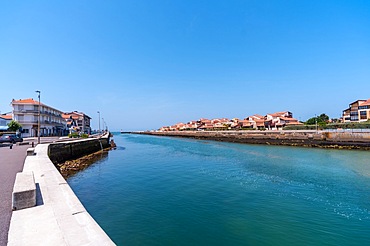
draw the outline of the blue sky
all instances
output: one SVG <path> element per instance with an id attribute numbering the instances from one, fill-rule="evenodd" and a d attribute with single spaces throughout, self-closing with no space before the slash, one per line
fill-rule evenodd
<path id="1" fill-rule="evenodd" d="M 139 130 L 156 129 L 162 126 L 201 118 L 232 117 L 242 118 L 256 113 L 263 114 L 286 110 L 290 110 L 297 119 L 305 120 L 317 114 L 325 113 L 334 118 L 338 118 L 351 101 L 370 98 L 370 1 L 248 1 L 154 0 L 106 1 L 34 1 L 0 1 L 0 111 L 4 113 L 11 110 L 9 105 L 12 99 L 37 98 L 36 90 L 40 90 L 42 102 L 63 111 L 83 111 L 92 117 L 92 127 L 98 128 L 98 111 L 112 130 Z"/>

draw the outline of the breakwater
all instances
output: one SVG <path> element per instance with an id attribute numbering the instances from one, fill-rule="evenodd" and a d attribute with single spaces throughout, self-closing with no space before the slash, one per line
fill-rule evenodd
<path id="1" fill-rule="evenodd" d="M 292 146 L 313 147 L 326 148 L 349 149 L 359 149 L 370 150 L 370 132 L 345 132 L 347 131 L 339 132 L 311 131 L 171 131 L 169 132 L 138 132 L 138 134 L 143 134 L 161 136 L 181 137 L 199 139 L 204 139 L 229 142 L 255 144 L 279 145 Z"/>

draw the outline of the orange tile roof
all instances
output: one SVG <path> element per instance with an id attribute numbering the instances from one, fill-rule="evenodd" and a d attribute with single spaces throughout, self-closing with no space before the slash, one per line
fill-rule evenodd
<path id="1" fill-rule="evenodd" d="M 298 120 L 294 118 L 284 117 L 280 117 L 281 120 L 292 121 L 298 121 Z"/>
<path id="2" fill-rule="evenodd" d="M 359 104 L 361 106 L 368 106 L 369 105 L 370 107 L 370 99 L 366 100 L 366 101 Z"/>
<path id="3" fill-rule="evenodd" d="M 296 121 L 292 122 L 286 122 L 286 125 L 303 125 L 303 123 Z"/>
<path id="4" fill-rule="evenodd" d="M 17 100 L 13 99 L 12 103 L 17 104 L 37 104 L 37 105 L 40 103 L 32 98 L 27 98 L 29 99 L 21 99 Z M 43 105 L 45 104 L 41 103 L 39 104 Z"/>
<path id="5" fill-rule="evenodd" d="M 272 116 L 275 117 L 279 117 L 286 114 L 287 113 L 289 113 L 289 111 L 283 111 L 279 112 L 276 112 L 271 114 L 267 114 Z"/>
<path id="6" fill-rule="evenodd" d="M 1 118 L 8 120 L 11 120 L 12 119 L 12 115 L 8 114 L 10 115 L 0 115 L 0 119 Z"/>

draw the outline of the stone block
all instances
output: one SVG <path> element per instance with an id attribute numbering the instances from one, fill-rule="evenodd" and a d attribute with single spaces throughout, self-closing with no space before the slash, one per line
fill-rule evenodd
<path id="1" fill-rule="evenodd" d="M 17 173 L 13 190 L 12 197 L 12 209 L 14 210 L 18 210 L 32 207 L 36 206 L 36 186 L 34 178 L 33 172 L 20 172 L 22 173 Z"/>
<path id="2" fill-rule="evenodd" d="M 35 149 L 36 148 L 28 148 L 27 151 L 27 156 L 31 156 L 35 155 L 35 151 L 34 153 Z"/>

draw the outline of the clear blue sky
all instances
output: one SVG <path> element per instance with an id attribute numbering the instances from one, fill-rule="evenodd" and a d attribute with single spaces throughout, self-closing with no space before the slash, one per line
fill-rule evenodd
<path id="1" fill-rule="evenodd" d="M 97 128 L 98 109 L 111 130 L 139 130 L 156 129 L 162 126 L 201 118 L 234 117 L 242 118 L 256 113 L 263 114 L 286 110 L 291 111 L 297 119 L 305 120 L 317 114 L 325 113 L 334 118 L 338 118 L 351 101 L 370 98 L 370 1 L 314 1 L 247 1 L 155 0 L 90 1 L 0 1 L 0 109 L 2 113 L 9 111 L 12 98 L 37 98 L 36 90 L 41 90 L 42 102 L 63 111 L 83 111 L 92 117 L 92 127 Z"/>

